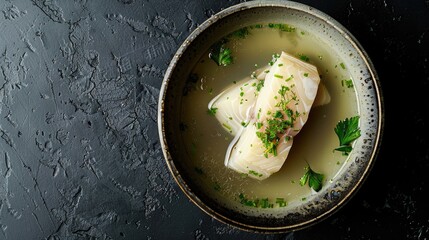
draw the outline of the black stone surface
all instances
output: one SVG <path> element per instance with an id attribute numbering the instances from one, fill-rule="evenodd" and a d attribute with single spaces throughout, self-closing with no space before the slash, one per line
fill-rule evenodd
<path id="1" fill-rule="evenodd" d="M 172 180 L 164 162 L 159 143 L 156 124 L 158 95 L 163 75 L 173 54 L 181 43 L 193 29 L 214 13 L 239 2 L 234 0 L 163 1 L 139 0 L 1 0 L 0 5 L 0 239 L 289 239 L 429 239 L 428 175 L 429 167 L 428 109 L 429 75 L 429 0 L 353 0 L 299 1 L 326 12 L 348 28 L 362 44 L 372 59 L 380 77 L 385 99 L 385 131 L 382 148 L 374 169 L 358 194 L 342 209 L 324 222 L 304 230 L 282 235 L 265 235 L 242 232 L 211 219 L 188 200 Z"/>

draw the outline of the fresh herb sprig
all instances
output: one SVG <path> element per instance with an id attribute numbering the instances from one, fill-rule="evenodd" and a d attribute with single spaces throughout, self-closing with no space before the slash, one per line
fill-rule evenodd
<path id="1" fill-rule="evenodd" d="M 218 108 L 212 107 L 211 108 L 207 110 L 207 113 L 212 116 L 215 116 L 216 112 L 217 112 Z"/>
<path id="2" fill-rule="evenodd" d="M 334 130 L 339 140 L 339 147 L 334 150 L 339 151 L 343 153 L 343 155 L 348 155 L 352 150 L 352 142 L 357 139 L 361 136 L 361 131 L 358 125 L 359 123 L 359 116 L 355 116 L 350 118 L 346 118 L 345 120 L 339 121 Z"/>
<path id="3" fill-rule="evenodd" d="M 230 65 L 233 61 L 233 58 L 231 54 L 232 53 L 230 49 L 226 47 L 225 48 L 225 44 L 221 42 L 214 44 L 213 46 L 210 53 L 209 54 L 209 58 L 213 60 L 218 66 L 226 66 Z"/>
<path id="4" fill-rule="evenodd" d="M 310 165 L 308 165 L 305 169 L 307 170 L 306 171 L 304 175 L 300 178 L 300 185 L 303 186 L 308 182 L 309 187 L 318 192 L 322 187 L 324 176 L 323 174 L 318 173 L 311 169 Z"/>

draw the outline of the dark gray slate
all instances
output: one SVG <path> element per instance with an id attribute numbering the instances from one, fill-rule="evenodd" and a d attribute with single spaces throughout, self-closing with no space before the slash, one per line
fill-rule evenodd
<path id="1" fill-rule="evenodd" d="M 351 202 L 337 213 L 322 223 L 308 229 L 289 234 L 277 235 L 262 235 L 242 232 L 213 220 L 187 200 L 170 176 L 163 159 L 158 138 L 156 120 L 157 100 L 163 75 L 174 52 L 191 31 L 211 15 L 240 1 L 234 0 L 157 1 L 147 0 L 1 0 L 0 8 L 0 239 L 290 239 L 427 239 L 429 235 L 428 181 L 429 159 L 428 124 L 429 60 L 429 0 L 386 0 L 300 1 L 326 12 L 347 27 L 365 47 L 379 72 L 386 101 L 386 125 L 384 141 L 380 156 L 367 182 Z"/>

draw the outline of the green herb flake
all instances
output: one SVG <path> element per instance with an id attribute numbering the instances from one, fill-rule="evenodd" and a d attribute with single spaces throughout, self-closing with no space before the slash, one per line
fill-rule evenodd
<path id="1" fill-rule="evenodd" d="M 249 174 L 253 175 L 257 177 L 261 177 L 264 175 L 262 174 L 261 174 L 253 170 L 249 170 L 248 174 Z"/>
<path id="2" fill-rule="evenodd" d="M 207 113 L 212 116 L 215 116 L 216 112 L 217 112 L 218 108 L 212 107 L 211 108 L 207 110 Z"/>
<path id="3" fill-rule="evenodd" d="M 343 153 L 343 155 L 347 155 L 351 152 L 352 148 L 352 142 L 357 139 L 361 136 L 361 131 L 358 125 L 359 125 L 359 116 L 355 116 L 350 118 L 346 118 L 345 120 L 339 121 L 334 130 L 339 140 L 339 147 L 334 150 L 339 151 Z"/>
<path id="4" fill-rule="evenodd" d="M 344 79 L 345 86 L 348 88 L 353 88 L 354 87 L 353 82 L 351 79 L 346 79 L 345 81 Z"/>
<path id="5" fill-rule="evenodd" d="M 304 73 L 304 75 L 303 73 L 304 77 L 308 77 L 309 75 L 309 73 Z"/>
<path id="6" fill-rule="evenodd" d="M 273 208 L 274 205 L 270 203 L 269 202 L 268 198 L 263 198 L 265 199 L 261 199 L 259 202 L 259 206 L 262 208 Z"/>
<path id="7" fill-rule="evenodd" d="M 340 64 L 340 65 L 342 69 L 346 69 L 345 65 L 342 61 Z"/>
<path id="8" fill-rule="evenodd" d="M 210 88 L 208 91 L 208 92 L 211 96 L 213 93 L 213 88 Z"/>
<path id="9" fill-rule="evenodd" d="M 256 122 L 256 128 L 258 129 L 262 129 L 260 128 L 264 125 L 260 122 Z"/>
<path id="10" fill-rule="evenodd" d="M 277 203 L 279 207 L 283 207 L 287 206 L 287 202 L 283 199 L 285 198 L 276 198 L 276 203 Z"/>
<path id="11" fill-rule="evenodd" d="M 209 54 L 209 58 L 213 60 L 218 66 L 226 66 L 230 65 L 233 61 L 233 57 L 231 55 L 232 51 L 223 44 L 222 41 L 213 45 L 210 53 Z"/>
<path id="12" fill-rule="evenodd" d="M 258 201 L 255 202 L 255 201 L 247 199 L 244 194 L 240 193 L 239 196 L 240 203 L 246 206 L 255 207 L 257 207 L 257 203 Z"/>
<path id="13" fill-rule="evenodd" d="M 263 71 L 266 73 L 267 73 L 271 72 L 268 70 Z"/>
<path id="14" fill-rule="evenodd" d="M 269 23 L 268 26 L 269 28 L 278 29 L 281 31 L 286 32 L 295 32 L 296 28 L 287 24 L 277 23 Z"/>
<path id="15" fill-rule="evenodd" d="M 305 168 L 306 170 L 306 171 L 304 175 L 300 178 L 300 185 L 303 186 L 308 182 L 309 187 L 316 191 L 317 193 L 322 188 L 322 184 L 324 177 L 324 175 L 316 172 L 312 170 L 310 166 L 309 165 Z"/>
<path id="16" fill-rule="evenodd" d="M 303 54 L 299 54 L 298 57 L 299 55 L 300 60 L 307 62 L 308 62 L 310 61 L 309 57 Z"/>
<path id="17" fill-rule="evenodd" d="M 287 82 L 293 79 L 293 75 L 292 75 L 288 77 L 285 81 Z"/>
<path id="18" fill-rule="evenodd" d="M 231 132 L 232 131 L 232 127 L 225 123 L 222 123 L 222 126 L 226 128 L 227 130 Z"/>
<path id="19" fill-rule="evenodd" d="M 277 65 L 280 67 L 282 67 L 284 65 L 281 63 Z"/>
<path id="20" fill-rule="evenodd" d="M 240 92 L 240 97 L 243 97 L 244 96 L 244 92 Z"/>
<path id="21" fill-rule="evenodd" d="M 274 74 L 274 77 L 281 79 L 283 79 L 283 76 L 278 74 Z"/>
<path id="22" fill-rule="evenodd" d="M 259 80 L 257 84 L 256 89 L 259 93 L 262 88 L 263 86 L 264 88 L 264 80 Z"/>

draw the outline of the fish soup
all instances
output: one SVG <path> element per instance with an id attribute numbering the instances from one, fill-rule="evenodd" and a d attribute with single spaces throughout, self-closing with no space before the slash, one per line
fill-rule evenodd
<path id="1" fill-rule="evenodd" d="M 345 62 L 320 39 L 309 30 L 281 23 L 261 23 L 239 29 L 222 38 L 204 54 L 192 70 L 183 92 L 181 103 L 180 121 L 181 137 L 188 157 L 182 161 L 188 174 L 205 194 L 225 207 L 250 215 L 270 215 L 279 216 L 288 209 L 303 203 L 312 195 L 317 193 L 309 177 L 313 174 L 314 180 L 320 175 L 320 187 L 327 186 L 348 159 L 347 154 L 352 149 L 352 143 L 340 146 L 338 133 L 341 129 L 338 124 L 359 115 L 356 93 L 353 84 L 353 80 Z M 293 137 L 293 144 L 286 159 L 277 172 L 262 180 L 254 179 L 262 173 L 251 170 L 247 172 L 237 172 L 225 166 L 225 158 L 229 147 L 239 130 L 233 130 L 228 121 L 219 122 L 215 115 L 221 110 L 208 106 L 213 99 L 227 89 L 238 88 L 251 79 L 256 79 L 251 85 L 258 89 L 258 72 L 265 71 L 276 63 L 276 59 L 283 51 L 303 62 L 313 65 L 317 68 L 320 79 L 318 95 L 321 94 L 320 86 L 326 89 L 330 96 L 329 103 L 313 107 L 308 113 L 308 120 L 297 135 Z M 232 107 L 239 108 L 240 100 L 244 106 L 249 101 L 260 101 L 257 97 L 247 97 L 240 92 Z M 242 129 L 252 126 L 246 126 L 247 122 L 243 120 Z M 273 155 L 266 154 L 268 159 Z M 286 80 L 287 76 L 280 76 Z"/>

